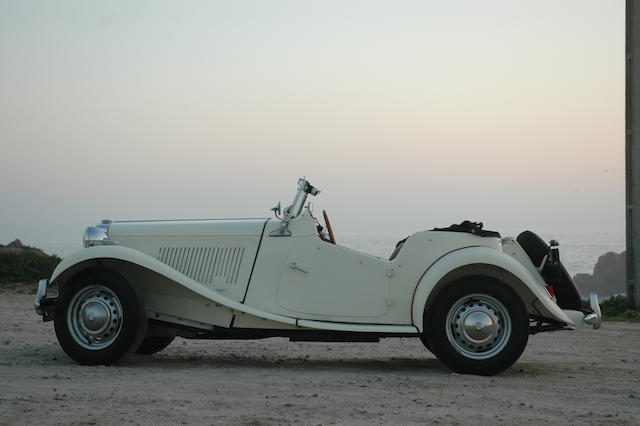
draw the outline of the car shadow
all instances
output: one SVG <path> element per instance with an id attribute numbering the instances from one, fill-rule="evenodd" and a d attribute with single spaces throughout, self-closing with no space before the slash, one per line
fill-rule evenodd
<path id="1" fill-rule="evenodd" d="M 430 353 L 422 357 L 369 357 L 337 356 L 328 359 L 319 354 L 315 359 L 313 354 L 298 356 L 283 356 L 281 352 L 277 354 L 261 352 L 251 353 L 234 352 L 216 353 L 215 352 L 173 349 L 152 355 L 141 355 L 135 354 L 113 366 L 124 369 L 134 369 L 139 368 L 164 370 L 169 369 L 182 369 L 191 370 L 218 368 L 243 369 L 290 369 L 300 371 L 336 370 L 378 373 L 404 373 L 411 372 L 432 373 L 438 375 L 456 375 Z M 4 348 L 3 355 L 13 359 L 19 359 L 21 365 L 60 366 L 67 366 L 75 368 L 96 368 L 89 366 L 81 366 L 72 361 L 57 345 L 43 345 L 42 347 Z M 524 361 L 520 361 L 497 376 L 502 378 L 553 377 L 566 372 L 566 364 Z"/>
<path id="2" fill-rule="evenodd" d="M 380 372 L 432 371 L 450 374 L 450 371 L 441 362 L 434 358 L 394 358 L 390 359 L 378 358 L 353 358 L 343 357 L 335 359 L 316 359 L 312 357 L 296 358 L 280 358 L 271 356 L 267 357 L 253 354 L 242 355 L 232 354 L 186 354 L 182 355 L 166 354 L 151 355 L 135 355 L 126 360 L 121 366 L 137 367 L 142 366 L 149 368 L 212 368 L 239 368 L 262 369 L 287 368 L 299 370 L 311 370 L 326 369 L 337 370 L 341 369 Z"/>
<path id="3" fill-rule="evenodd" d="M 458 375 L 429 353 L 425 358 L 411 357 L 395 357 L 391 358 L 377 357 L 342 357 L 327 359 L 310 357 L 281 357 L 270 355 L 227 353 L 228 354 L 190 353 L 179 354 L 171 353 L 163 353 L 152 355 L 133 355 L 118 366 L 135 368 L 139 367 L 165 369 L 169 368 L 192 369 L 222 368 L 243 369 L 290 369 L 299 371 L 340 370 L 355 372 L 386 373 L 433 373 L 437 375 Z M 498 375 L 493 377 L 512 378 L 549 377 L 558 375 L 560 367 L 552 363 L 520 361 Z"/>

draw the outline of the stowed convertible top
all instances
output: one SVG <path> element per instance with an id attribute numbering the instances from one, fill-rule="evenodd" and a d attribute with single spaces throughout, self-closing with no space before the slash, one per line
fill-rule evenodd
<path id="1" fill-rule="evenodd" d="M 453 224 L 446 228 L 435 228 L 431 230 L 434 231 L 462 232 L 469 233 L 483 237 L 492 237 L 499 238 L 501 237 L 499 233 L 495 231 L 483 230 L 483 222 L 473 222 L 466 220 L 459 224 Z"/>
<path id="2" fill-rule="evenodd" d="M 492 237 L 499 238 L 501 237 L 499 233 L 495 231 L 483 230 L 483 224 L 466 220 L 459 224 L 453 224 L 446 228 L 435 228 L 430 231 L 466 232 L 464 233 L 469 233 L 483 237 Z M 389 259 L 392 260 L 396 257 L 409 237 L 407 237 L 398 242 L 394 250 Z"/>

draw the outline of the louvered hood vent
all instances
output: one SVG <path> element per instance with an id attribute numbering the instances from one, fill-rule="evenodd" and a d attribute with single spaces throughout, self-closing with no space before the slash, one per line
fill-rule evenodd
<path id="1" fill-rule="evenodd" d="M 244 247 L 164 247 L 159 250 L 158 259 L 162 262 L 184 274 L 195 281 L 205 284 L 236 284 L 245 249 Z"/>

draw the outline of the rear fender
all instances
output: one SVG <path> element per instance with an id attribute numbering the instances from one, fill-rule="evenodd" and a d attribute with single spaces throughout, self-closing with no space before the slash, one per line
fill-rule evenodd
<path id="1" fill-rule="evenodd" d="M 424 328 L 423 319 L 425 310 L 435 303 L 441 290 L 453 282 L 468 276 L 487 276 L 498 280 L 510 286 L 522 299 L 530 314 L 555 320 L 565 324 L 574 325 L 570 319 L 552 299 L 544 287 L 541 277 L 536 277 L 514 258 L 500 251 L 486 247 L 475 246 L 456 250 L 442 257 L 429 267 L 420 280 L 414 294 L 412 308 L 412 322 L 422 332 Z"/>

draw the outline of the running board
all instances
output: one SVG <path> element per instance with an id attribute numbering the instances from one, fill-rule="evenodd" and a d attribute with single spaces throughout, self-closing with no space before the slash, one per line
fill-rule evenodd
<path id="1" fill-rule="evenodd" d="M 311 320 L 297 320 L 296 325 L 303 327 L 324 330 L 345 331 L 371 333 L 395 334 L 417 335 L 419 333 L 416 327 L 412 326 L 398 325 L 379 325 L 330 322 Z"/>

